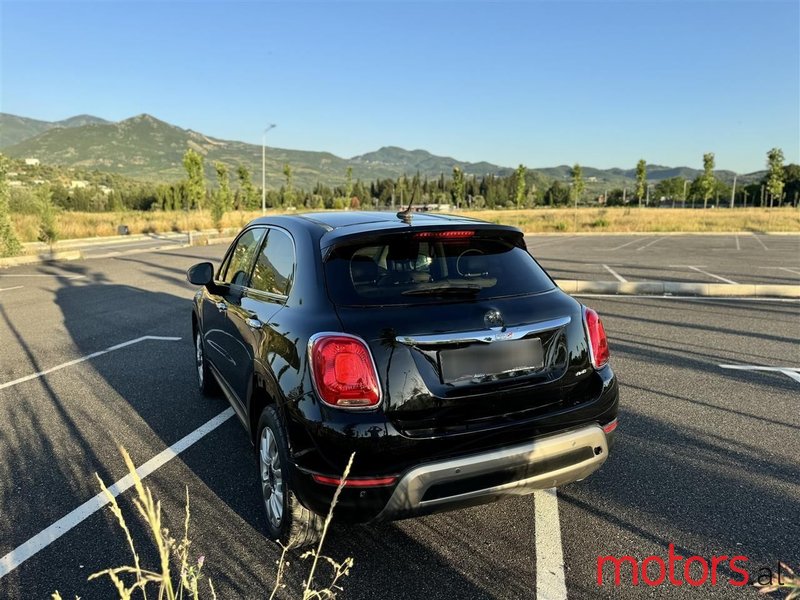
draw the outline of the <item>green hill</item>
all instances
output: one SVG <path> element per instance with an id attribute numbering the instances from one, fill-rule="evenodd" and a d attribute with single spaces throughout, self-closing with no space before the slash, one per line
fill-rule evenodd
<path id="1" fill-rule="evenodd" d="M 213 161 L 225 162 L 233 174 L 239 165 L 247 166 L 256 182 L 260 183 L 261 163 L 261 146 L 209 137 L 201 133 L 172 125 L 145 113 L 119 122 L 109 122 L 86 114 L 55 122 L 46 122 L 0 113 L 0 147 L 5 154 L 17 158 L 36 157 L 43 164 L 115 173 L 137 179 L 155 181 L 177 181 L 185 176 L 181 158 L 189 147 L 205 156 L 207 176 L 214 181 Z M 309 190 L 318 182 L 328 185 L 343 184 L 348 166 L 353 168 L 353 178 L 369 181 L 419 173 L 424 177 L 450 176 L 454 166 L 459 165 L 467 175 L 509 175 L 513 169 L 485 162 L 471 163 L 433 154 L 424 150 L 407 150 L 392 145 L 347 160 L 327 152 L 304 151 L 267 147 L 267 186 L 273 189 L 283 184 L 282 170 L 285 164 L 292 165 L 295 186 Z M 583 174 L 589 189 L 601 190 L 629 185 L 635 180 L 635 169 L 599 169 L 583 166 Z M 655 181 L 680 175 L 692 179 L 701 171 L 684 167 L 674 168 L 648 164 L 648 180 Z M 530 169 L 550 179 L 566 180 L 570 179 L 570 166 L 563 165 L 550 168 Z M 733 179 L 733 172 L 717 171 L 717 176 L 728 183 Z M 739 177 L 742 182 L 761 173 Z"/>
<path id="2" fill-rule="evenodd" d="M 0 149 L 13 145 L 34 137 L 50 129 L 79 127 L 84 125 L 96 123 L 108 123 L 104 120 L 90 115 L 80 115 L 59 121 L 51 122 L 32 119 L 0 112 Z"/>

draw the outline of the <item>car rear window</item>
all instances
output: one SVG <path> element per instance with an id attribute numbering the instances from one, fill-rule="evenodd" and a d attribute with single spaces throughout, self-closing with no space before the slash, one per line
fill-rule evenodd
<path id="1" fill-rule="evenodd" d="M 389 235 L 335 247 L 325 262 L 326 282 L 331 299 L 338 305 L 363 305 L 418 304 L 492 298 L 539 293 L 552 289 L 555 285 L 522 246 L 519 235 L 500 234 L 495 231 L 459 231 L 422 231 Z"/>

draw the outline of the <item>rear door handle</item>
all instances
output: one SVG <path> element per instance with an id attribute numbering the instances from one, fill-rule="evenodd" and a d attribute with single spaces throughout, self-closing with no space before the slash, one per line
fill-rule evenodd
<path id="1" fill-rule="evenodd" d="M 215 303 L 216 307 L 220 313 L 225 313 L 227 310 L 228 306 L 226 302 L 222 301 Z"/>

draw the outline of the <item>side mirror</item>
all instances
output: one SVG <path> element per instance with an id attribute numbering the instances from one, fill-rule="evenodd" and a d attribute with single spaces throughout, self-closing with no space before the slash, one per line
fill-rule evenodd
<path id="1" fill-rule="evenodd" d="M 198 286 L 205 286 L 213 282 L 214 268 L 211 262 L 202 262 L 194 265 L 187 270 L 186 275 L 189 282 Z"/>

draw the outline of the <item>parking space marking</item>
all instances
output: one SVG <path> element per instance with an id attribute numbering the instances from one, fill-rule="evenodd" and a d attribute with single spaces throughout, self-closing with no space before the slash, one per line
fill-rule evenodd
<path id="1" fill-rule="evenodd" d="M 644 245 L 637 248 L 635 250 L 640 251 L 652 245 L 653 245 L 662 240 L 666 238 L 662 237 L 656 239 L 649 243 Z"/>
<path id="2" fill-rule="evenodd" d="M 45 370 L 4 383 L 0 384 L 0 390 L 14 386 L 24 382 L 39 378 L 53 372 L 97 357 L 147 340 L 168 341 L 180 341 L 181 337 L 157 336 L 144 336 L 121 343 L 76 359 L 60 364 Z"/>
<path id="3" fill-rule="evenodd" d="M 635 243 L 641 239 L 639 238 L 638 238 L 631 241 L 610 249 L 610 251 L 614 251 L 628 246 Z"/>
<path id="4" fill-rule="evenodd" d="M 729 284 L 738 284 L 735 281 L 713 274 L 702 269 L 696 266 L 691 266 L 687 265 L 688 268 L 706 275 L 717 279 Z"/>
<path id="5" fill-rule="evenodd" d="M 553 240 L 549 240 L 544 242 L 540 244 L 532 245 L 528 245 L 529 248 L 535 249 L 552 244 L 561 242 L 571 240 L 575 238 L 575 236 L 567 236 L 569 237 L 560 238 Z"/>
<path id="6" fill-rule="evenodd" d="M 752 236 L 763 248 L 763 249 L 768 251 L 769 250 L 765 244 L 763 242 L 756 234 L 752 234 Z"/>
<path id="7" fill-rule="evenodd" d="M 800 271 L 785 267 L 778 267 L 779 269 L 795 274 L 800 275 Z"/>
<path id="8" fill-rule="evenodd" d="M 87 275 L 73 275 L 51 274 L 0 274 L 0 277 L 17 277 L 40 278 L 50 278 L 57 277 L 71 280 L 76 279 L 85 278 Z"/>
<path id="9" fill-rule="evenodd" d="M 739 237 L 737 234 L 735 237 L 736 247 L 737 251 L 741 251 Z"/>
<path id="10" fill-rule="evenodd" d="M 540 600 L 566 600 L 567 594 L 565 579 L 563 554 L 556 488 L 534 491 L 535 521 L 536 573 L 536 597 Z"/>
<path id="11" fill-rule="evenodd" d="M 796 381 L 800 384 L 800 368 L 780 367 L 771 367 L 756 365 L 734 365 L 720 364 L 719 367 L 725 369 L 755 371 L 780 372 Z"/>
<path id="12" fill-rule="evenodd" d="M 104 491 L 99 493 L 1 558 L 0 559 L 0 579 L 18 567 L 22 563 L 72 529 L 110 502 Z M 231 418 L 234 413 L 233 408 L 228 408 L 149 460 L 136 469 L 136 473 L 142 480 Z M 109 492 L 115 498 L 133 486 L 134 482 L 132 475 L 128 474 L 107 488 Z"/>
<path id="13" fill-rule="evenodd" d="M 25 286 L 12 286 L 14 287 L 4 288 L 0 288 L 0 292 L 13 290 L 22 288 Z"/>
<path id="14" fill-rule="evenodd" d="M 607 265 L 606 264 L 602 264 L 603 267 L 613 276 L 619 281 L 623 283 L 627 283 L 627 280 L 612 269 Z"/>

